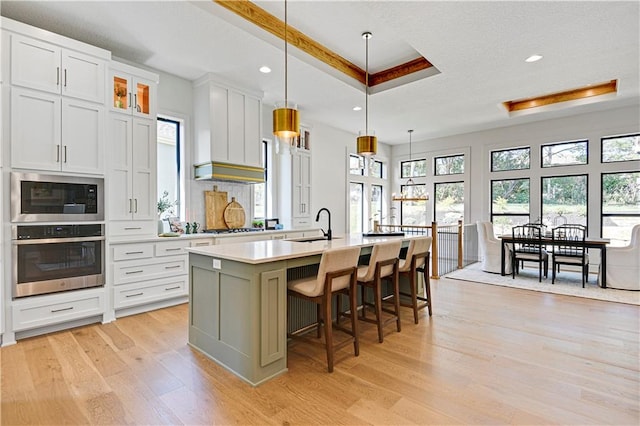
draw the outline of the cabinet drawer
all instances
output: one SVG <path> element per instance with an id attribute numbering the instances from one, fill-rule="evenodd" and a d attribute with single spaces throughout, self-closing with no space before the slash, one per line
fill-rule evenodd
<path id="1" fill-rule="evenodd" d="M 152 258 L 154 254 L 154 245 L 150 243 L 146 244 L 136 244 L 116 245 L 112 246 L 113 250 L 112 260 L 115 261 L 132 260 L 139 259 Z"/>
<path id="2" fill-rule="evenodd" d="M 111 221 L 108 225 L 108 232 L 110 236 L 156 236 L 158 230 L 157 221 Z"/>
<path id="3" fill-rule="evenodd" d="M 13 327 L 13 331 L 18 331 L 51 325 L 55 324 L 102 314 L 104 313 L 104 289 L 87 291 L 83 290 L 75 292 L 70 292 L 59 295 L 38 297 L 31 300 L 14 302 L 12 307 Z"/>
<path id="4" fill-rule="evenodd" d="M 186 254 L 185 248 L 189 246 L 189 241 L 172 241 L 170 242 L 166 242 L 156 243 L 154 248 L 156 257 L 172 256 L 175 255 Z"/>
<path id="5" fill-rule="evenodd" d="M 187 274 L 188 255 L 181 255 L 156 259 L 142 259 L 138 261 L 133 261 L 114 263 L 114 284 L 116 285 L 129 283 L 178 275 Z"/>
<path id="6" fill-rule="evenodd" d="M 292 221 L 292 228 L 296 229 L 299 228 L 310 228 L 312 224 L 312 222 L 310 218 L 293 218 Z"/>
<path id="7" fill-rule="evenodd" d="M 154 302 L 181 296 L 186 296 L 188 293 L 188 276 L 184 275 L 172 278 L 122 285 L 114 288 L 114 305 L 115 309 L 125 308 Z"/>
<path id="8" fill-rule="evenodd" d="M 210 238 L 212 239 L 201 239 L 191 240 L 190 243 L 190 247 L 201 247 L 215 245 L 215 239 Z"/>

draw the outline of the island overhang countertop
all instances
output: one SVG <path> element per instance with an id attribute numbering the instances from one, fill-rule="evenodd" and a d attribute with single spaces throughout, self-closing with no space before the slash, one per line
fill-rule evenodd
<path id="1" fill-rule="evenodd" d="M 329 249 L 359 246 L 364 247 L 369 247 L 382 242 L 394 240 L 407 240 L 424 236 L 422 235 L 388 236 L 365 237 L 361 234 L 349 234 L 335 237 L 331 240 L 304 241 L 288 240 L 271 240 L 251 242 L 244 242 L 222 245 L 186 248 L 191 253 L 250 264 L 260 264 L 318 255 Z"/>

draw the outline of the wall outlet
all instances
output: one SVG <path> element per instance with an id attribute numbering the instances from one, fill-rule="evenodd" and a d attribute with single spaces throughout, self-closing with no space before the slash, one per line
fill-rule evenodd
<path id="1" fill-rule="evenodd" d="M 212 267 L 215 269 L 221 269 L 221 260 L 219 259 L 213 259 L 213 263 Z"/>

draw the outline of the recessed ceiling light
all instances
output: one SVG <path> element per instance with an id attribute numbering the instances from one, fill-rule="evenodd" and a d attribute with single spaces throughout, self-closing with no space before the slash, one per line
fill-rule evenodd
<path id="1" fill-rule="evenodd" d="M 271 71 L 271 69 L 267 66 L 263 66 L 258 70 L 261 72 L 267 74 L 265 73 L 270 73 Z"/>
<path id="2" fill-rule="evenodd" d="M 527 62 L 535 62 L 543 58 L 541 55 L 535 54 L 533 55 L 532 55 L 525 60 Z"/>
<path id="3" fill-rule="evenodd" d="M 354 106 L 353 109 L 353 111 L 358 111 L 362 110 L 362 107 L 358 106 Z"/>

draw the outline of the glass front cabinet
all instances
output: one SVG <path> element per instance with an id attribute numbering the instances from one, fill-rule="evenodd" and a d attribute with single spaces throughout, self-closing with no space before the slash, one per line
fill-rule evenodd
<path id="1" fill-rule="evenodd" d="M 156 105 L 155 99 L 158 82 L 154 80 L 154 74 L 120 63 L 112 62 L 110 69 L 110 87 L 111 85 L 110 110 L 148 118 L 156 118 L 155 104 Z"/>

